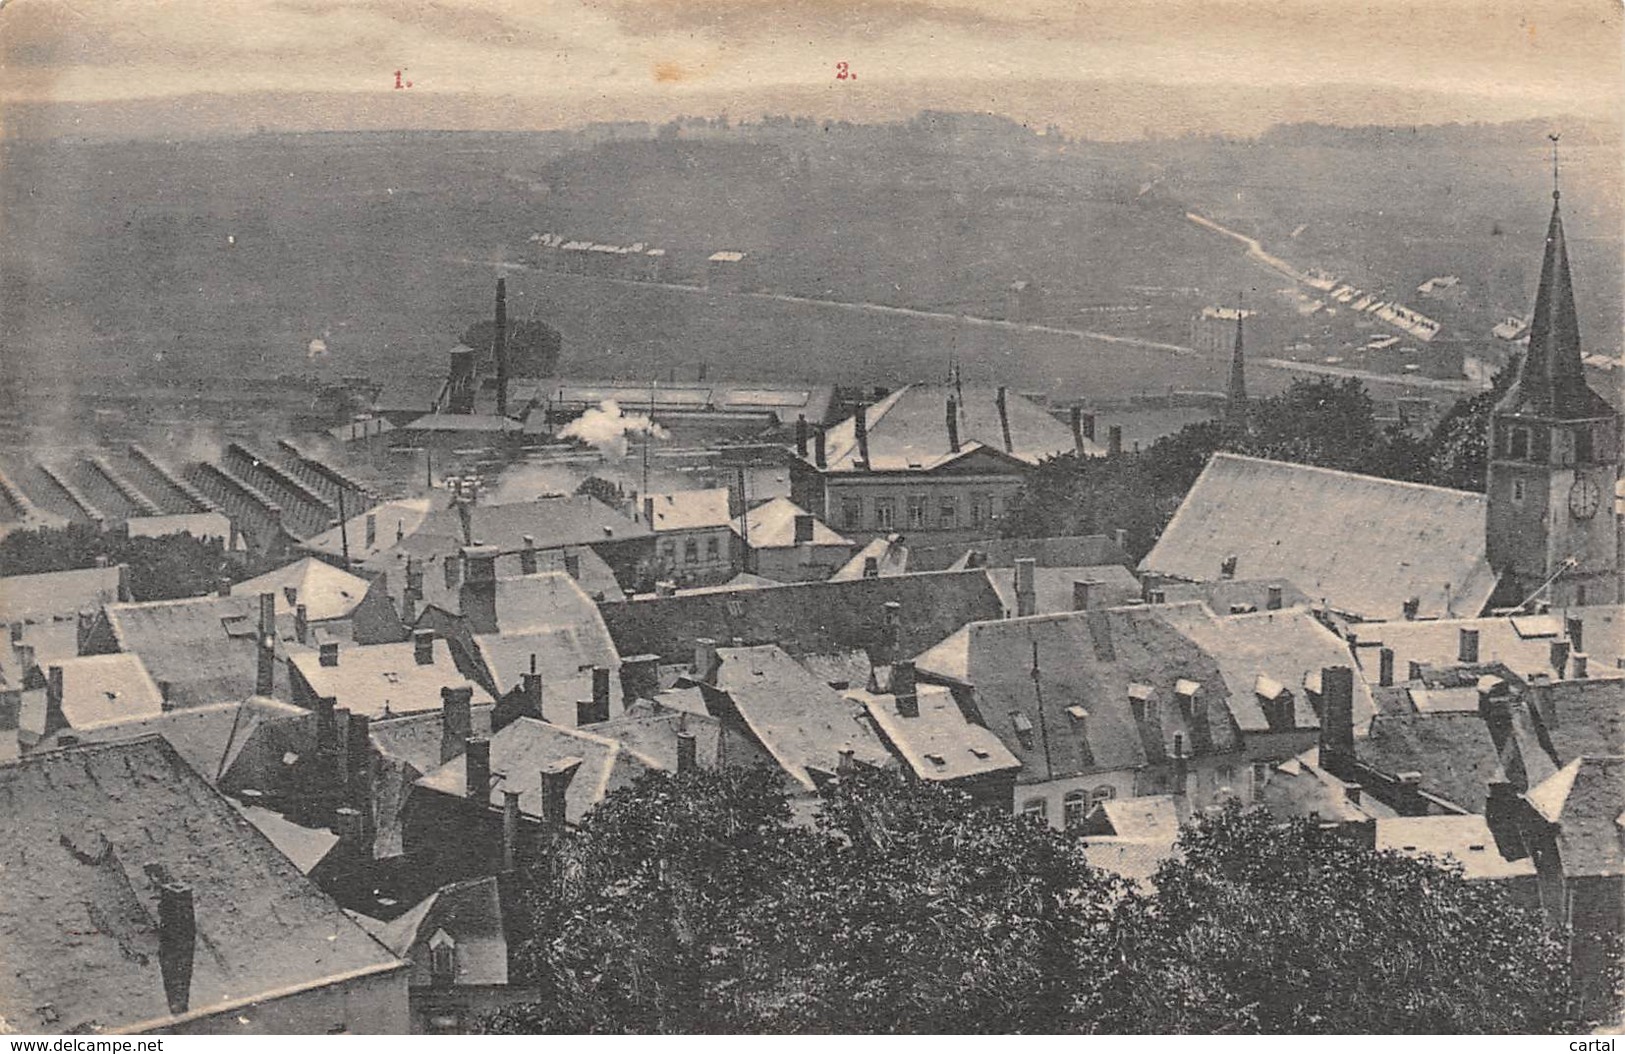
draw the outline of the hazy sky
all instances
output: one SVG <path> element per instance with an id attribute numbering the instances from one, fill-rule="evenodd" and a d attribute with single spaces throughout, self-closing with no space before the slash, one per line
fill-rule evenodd
<path id="1" fill-rule="evenodd" d="M 1063 127 L 1116 119 L 1137 131 L 1163 124 L 1161 88 L 1212 90 L 1214 99 L 1243 98 L 1273 119 L 1367 120 L 1380 124 L 1397 107 L 1400 119 L 1489 120 L 1568 113 L 1617 121 L 1621 91 L 1621 0 L 1376 0 L 1348 3 L 1296 0 L 987 0 L 365 0 L 344 4 L 307 0 L 9 0 L 0 11 L 0 102 L 112 102 L 221 93 L 248 101 L 266 93 L 324 93 L 371 105 L 430 106 L 434 97 L 508 96 L 532 106 L 535 126 L 610 116 L 657 117 L 730 105 L 740 115 L 778 109 L 839 115 L 934 103 L 1029 111 L 1046 96 Z M 392 88 L 397 67 L 412 83 L 410 104 Z M 1140 95 L 1112 94 L 1114 84 L 1142 84 Z M 835 63 L 845 61 L 858 79 L 837 80 Z"/>

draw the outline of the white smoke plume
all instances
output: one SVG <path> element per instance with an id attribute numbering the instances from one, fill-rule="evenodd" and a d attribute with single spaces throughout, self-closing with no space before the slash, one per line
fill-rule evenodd
<path id="1" fill-rule="evenodd" d="M 559 437 L 579 439 L 610 457 L 621 458 L 627 454 L 627 434 L 646 434 L 658 439 L 669 439 L 669 433 L 645 414 L 625 414 L 614 400 L 605 400 L 598 407 L 590 409 L 559 431 Z"/>

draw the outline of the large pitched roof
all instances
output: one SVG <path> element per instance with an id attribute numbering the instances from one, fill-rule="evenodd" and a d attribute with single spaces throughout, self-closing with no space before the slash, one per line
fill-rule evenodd
<path id="1" fill-rule="evenodd" d="M 314 557 L 306 557 L 277 569 L 238 584 L 233 589 L 248 595 L 271 593 L 276 596 L 277 613 L 292 615 L 299 604 L 305 605 L 307 617 L 311 622 L 347 618 L 365 597 L 369 587 L 368 581 Z"/>
<path id="2" fill-rule="evenodd" d="M 895 696 L 853 692 L 848 695 L 862 703 L 881 737 L 919 780 L 945 781 L 1018 769 L 1022 763 L 986 728 L 968 721 L 953 699 L 950 689 L 938 686 L 922 685 L 918 686 L 918 710 L 912 717 L 900 714 Z"/>
<path id="3" fill-rule="evenodd" d="M 857 720 L 862 708 L 819 681 L 780 648 L 770 645 L 744 648 L 718 648 L 720 664 L 714 678 L 715 687 L 728 695 L 736 712 L 757 740 L 791 777 L 809 791 L 816 786 L 811 771 L 838 772 L 841 751 L 851 749 L 856 760 L 878 767 L 887 765 L 892 758 L 868 726 Z"/>
<path id="4" fill-rule="evenodd" d="M 777 643 L 794 657 L 880 647 L 883 636 L 886 602 L 900 603 L 899 653 L 907 655 L 929 646 L 973 620 L 1000 618 L 1003 605 L 984 572 L 977 570 L 830 582 L 799 583 L 641 599 L 602 606 L 605 622 L 621 654 L 657 654 L 670 663 L 690 660 L 696 638 L 707 638 L 720 642 Z"/>
<path id="5" fill-rule="evenodd" d="M 104 604 L 118 601 L 122 569 L 114 566 L 4 577 L 0 579 L 0 622 L 11 623 L 44 621 L 56 618 L 73 618 L 82 610 L 99 608 Z"/>
<path id="6" fill-rule="evenodd" d="M 139 654 L 153 678 L 170 683 L 171 701 L 179 708 L 247 698 L 255 693 L 257 664 L 258 598 L 236 592 L 228 596 L 210 596 L 167 601 L 109 604 L 103 609 L 119 650 Z M 278 662 L 298 646 L 290 644 L 291 618 L 278 623 Z M 273 694 L 279 698 L 287 698 L 286 676 L 277 672 Z"/>
<path id="7" fill-rule="evenodd" d="M 1578 757 L 1588 755 L 1625 755 L 1625 680 L 1613 678 L 1576 680 L 1553 683 L 1549 687 L 1525 694 L 1540 723 L 1540 734 L 1555 756 L 1557 764 L 1566 764 Z"/>
<path id="8" fill-rule="evenodd" d="M 679 732 L 687 731 L 695 737 L 696 758 L 701 767 L 714 768 L 723 764 L 725 732 L 719 720 L 707 714 L 690 712 L 663 705 L 657 701 L 637 701 L 627 712 L 609 721 L 588 726 L 588 731 L 618 741 L 641 757 L 649 759 L 665 770 L 675 772 L 678 766 L 677 747 Z"/>
<path id="9" fill-rule="evenodd" d="M 730 508 L 729 488 L 724 487 L 648 494 L 644 497 L 642 505 L 635 511 L 640 520 L 648 509 L 653 509 L 653 521 L 645 524 L 656 532 L 726 527 L 730 521 Z"/>
<path id="10" fill-rule="evenodd" d="M 490 738 L 492 784 L 487 798 L 491 805 L 501 807 L 505 791 L 518 791 L 521 813 L 534 817 L 542 816 L 541 769 L 549 764 L 574 758 L 582 761 L 566 791 L 566 821 L 575 825 L 611 791 L 630 784 L 647 771 L 660 767 L 652 759 L 644 758 L 615 740 L 587 730 L 567 728 L 528 718 L 518 718 Z M 466 795 L 466 754 L 456 757 L 418 780 L 417 787 L 462 798 Z"/>
<path id="11" fill-rule="evenodd" d="M 1375 680 L 1379 658 L 1377 644 L 1394 650 L 1396 677 L 1405 678 L 1412 662 L 1435 667 L 1459 666 L 1461 630 L 1477 632 L 1479 663 L 1502 663 L 1521 678 L 1537 674 L 1557 675 L 1551 664 L 1552 641 L 1567 637 L 1565 618 L 1580 621 L 1585 652 L 1590 656 L 1589 671 L 1592 678 L 1625 677 L 1617 662 L 1625 656 L 1625 606 L 1615 605 L 1565 609 L 1551 614 L 1386 622 L 1358 626 L 1360 661 L 1367 675 Z"/>
<path id="12" fill-rule="evenodd" d="M 1097 608 L 1119 606 L 1140 596 L 1140 584 L 1126 568 L 1117 564 L 1091 566 L 1039 566 L 1034 569 L 1035 614 L 1051 614 L 1074 610 L 1075 583 L 1081 581 L 1093 583 L 1089 606 Z M 1014 567 L 987 568 L 986 573 L 998 592 L 1006 611 L 1013 614 L 1019 610 L 1014 579 Z"/>
<path id="13" fill-rule="evenodd" d="M 1004 454 L 1003 437 L 994 388 L 966 385 L 961 391 L 949 386 L 908 385 L 865 408 L 871 468 L 879 470 L 935 467 L 962 455 L 973 445 Z M 1012 442 L 1009 455 L 1030 465 L 1046 457 L 1075 450 L 1074 438 L 1068 428 L 1030 400 L 1013 393 L 1007 393 L 1006 404 Z M 854 418 L 848 418 L 829 430 L 826 449 L 828 471 L 852 471 L 860 458 Z M 961 454 L 951 453 L 946 422 L 947 399 L 952 395 L 958 399 Z M 1091 443 L 1086 443 L 1088 453 L 1101 452 Z"/>
<path id="14" fill-rule="evenodd" d="M 1471 880 L 1502 880 L 1534 877 L 1535 873 L 1534 861 L 1527 856 L 1516 860 L 1509 860 L 1502 856 L 1484 815 L 1433 815 L 1414 817 L 1385 817 L 1375 820 L 1376 849 L 1454 861 L 1462 866 L 1465 877 Z"/>
<path id="15" fill-rule="evenodd" d="M 338 645 L 338 664 L 323 667 L 318 653 L 310 650 L 294 656 L 289 660 L 317 697 L 334 697 L 336 705 L 370 717 L 416 712 L 441 707 L 441 688 L 472 687 L 476 703 L 492 701 L 486 689 L 470 681 L 457 667 L 447 641 L 437 637 L 432 643 L 432 663 L 418 664 L 414 641 L 369 645 Z"/>
<path id="16" fill-rule="evenodd" d="M 138 655 L 116 653 L 107 655 L 84 656 L 63 660 L 55 666 L 62 671 L 61 713 L 68 726 L 81 729 L 133 719 L 153 717 L 162 712 L 164 699 L 161 692 Z"/>
<path id="17" fill-rule="evenodd" d="M 197 937 L 190 991 L 191 1012 L 202 1014 L 241 1007 L 252 1018 L 251 1002 L 323 985 L 337 978 L 393 971 L 403 965 L 348 917 L 159 737 L 38 753 L 0 768 L 6 835 L 0 839 L 0 928 L 4 933 L 6 967 L 0 970 L 0 1017 L 10 1031 L 69 1032 L 155 1028 L 172 1019 L 159 966 L 155 871 L 192 888 Z"/>
<path id="18" fill-rule="evenodd" d="M 1260 677 L 1293 693 L 1295 727 L 1308 729 L 1319 728 L 1319 719 L 1309 700 L 1307 687 L 1312 684 L 1318 688 L 1319 676 L 1326 667 L 1352 665 L 1348 646 L 1305 609 L 1285 609 L 1222 617 L 1201 604 L 1155 605 L 1147 609 L 1158 614 L 1216 659 L 1229 690 L 1228 703 L 1232 717 L 1243 732 L 1263 732 L 1269 729 L 1259 697 Z M 1368 684 L 1359 676 L 1354 679 L 1353 715 L 1357 733 L 1363 731 L 1377 710 Z"/>
<path id="19" fill-rule="evenodd" d="M 1488 727 L 1476 712 L 1436 712 L 1410 715 L 1382 714 L 1372 719 L 1365 738 L 1356 740 L 1356 756 L 1358 761 L 1392 778 L 1407 772 L 1421 773 L 1421 791 L 1477 814 L 1485 811 L 1489 784 L 1507 779 Z"/>
<path id="20" fill-rule="evenodd" d="M 1227 707 L 1228 688 L 1215 660 L 1151 609 L 1116 609 L 972 623 L 915 658 L 918 673 L 972 687 L 976 714 L 1023 763 L 1018 783 L 1042 782 L 1102 771 L 1132 770 L 1164 761 L 1171 753 L 1174 734 L 1182 734 L 1187 754 L 1205 750 L 1202 735 L 1209 736 L 1208 751 L 1233 748 L 1234 735 Z M 1181 681 L 1196 685 L 1198 710 L 1185 719 L 1176 694 Z M 1147 698 L 1147 712 L 1157 714 L 1157 724 L 1137 722 L 1130 701 L 1132 688 Z"/>
<path id="21" fill-rule="evenodd" d="M 731 526 L 735 533 L 748 538 L 751 549 L 789 548 L 796 546 L 795 533 L 796 516 L 809 514 L 787 497 L 777 497 L 750 509 L 746 514 L 731 521 Z M 813 517 L 811 544 L 815 546 L 851 546 L 853 542 L 836 532 L 819 519 Z"/>
<path id="22" fill-rule="evenodd" d="M 1625 801 L 1625 756 L 1576 758 L 1533 789 L 1524 797 L 1547 822 L 1558 825 L 1558 849 L 1566 877 L 1615 876 L 1625 873 Z"/>
<path id="23" fill-rule="evenodd" d="M 352 564 L 365 566 L 372 570 L 391 570 L 388 565 L 375 567 L 369 562 L 379 555 L 393 550 L 398 544 L 397 536 L 408 537 L 420 530 L 434 509 L 448 505 L 449 496 L 439 494 L 435 496 L 392 500 L 356 513 L 341 526 L 335 526 L 304 540 L 299 548 L 333 559 L 342 559 L 347 547 Z M 367 544 L 365 525 L 369 516 L 373 517 L 376 528 L 372 544 Z"/>
<path id="24" fill-rule="evenodd" d="M 1366 619 L 1401 619 L 1407 599 L 1418 598 L 1422 618 L 1480 612 L 1497 584 L 1484 553 L 1486 500 L 1482 495 L 1297 464 L 1219 453 L 1212 457 L 1140 569 L 1195 581 L 1219 578 L 1221 563 L 1235 556 L 1235 574 L 1251 578 L 1284 578 L 1339 612 Z"/>
<path id="25" fill-rule="evenodd" d="M 388 924 L 375 928 L 376 936 L 393 953 L 412 962 L 411 985 L 424 988 L 432 983 L 429 948 L 437 933 L 443 933 L 454 941 L 456 974 L 451 982 L 458 985 L 505 985 L 509 983 L 509 947 L 497 877 L 485 877 L 444 886 Z"/>
<path id="26" fill-rule="evenodd" d="M 1498 413 L 1562 420 L 1605 418 L 1616 416 L 1610 405 L 1586 384 L 1572 280 L 1557 197 L 1555 193 L 1527 347 L 1516 382 L 1495 408 Z"/>

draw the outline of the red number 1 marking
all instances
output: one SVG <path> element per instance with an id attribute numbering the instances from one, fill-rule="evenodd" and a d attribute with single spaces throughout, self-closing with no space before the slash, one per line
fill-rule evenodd
<path id="1" fill-rule="evenodd" d="M 410 88 L 413 86 L 411 81 L 402 81 L 403 70 L 396 70 L 394 73 L 394 89 L 401 89 Z"/>

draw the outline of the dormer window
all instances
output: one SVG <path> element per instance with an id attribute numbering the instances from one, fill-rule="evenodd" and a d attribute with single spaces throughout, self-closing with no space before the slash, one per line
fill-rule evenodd
<path id="1" fill-rule="evenodd" d="M 1028 750 L 1033 749 L 1033 725 L 1031 720 L 1025 713 L 1016 712 L 1012 714 L 1013 726 L 1019 741 L 1023 749 Z"/>
<path id="2" fill-rule="evenodd" d="M 429 942 L 431 982 L 436 986 L 449 986 L 454 982 L 456 974 L 456 944 L 453 938 L 441 928 L 434 933 Z"/>

